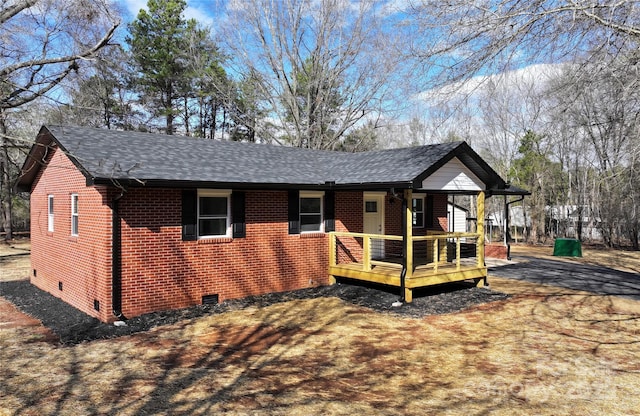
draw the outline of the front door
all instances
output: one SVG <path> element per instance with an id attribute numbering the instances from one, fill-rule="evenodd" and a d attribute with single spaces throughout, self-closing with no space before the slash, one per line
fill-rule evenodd
<path id="1" fill-rule="evenodd" d="M 363 200 L 363 232 L 366 234 L 384 234 L 384 211 L 385 193 L 365 193 Z M 380 259 L 384 258 L 384 240 L 380 239 L 371 239 L 371 259 Z"/>

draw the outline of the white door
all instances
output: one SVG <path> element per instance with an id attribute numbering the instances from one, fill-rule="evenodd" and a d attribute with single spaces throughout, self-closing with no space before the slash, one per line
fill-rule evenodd
<path id="1" fill-rule="evenodd" d="M 385 194 L 381 193 L 365 193 L 363 200 L 363 232 L 366 234 L 384 234 L 384 210 Z M 380 259 L 384 258 L 384 240 L 380 239 L 371 239 L 371 247 L 372 259 Z"/>

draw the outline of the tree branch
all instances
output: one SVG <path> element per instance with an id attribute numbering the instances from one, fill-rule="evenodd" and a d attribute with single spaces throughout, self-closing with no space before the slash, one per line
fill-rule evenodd
<path id="1" fill-rule="evenodd" d="M 1 10 L 0 11 L 0 24 L 1 24 L 9 20 L 18 14 L 22 11 L 31 7 L 37 3 L 37 0 L 24 0 Z"/>
<path id="2" fill-rule="evenodd" d="M 120 23 L 115 23 L 109 30 L 94 46 L 79 53 L 78 54 L 68 55 L 56 58 L 48 58 L 29 60 L 11 65 L 0 70 L 0 77 L 5 77 L 14 72 L 21 69 L 30 67 L 62 63 L 73 61 L 80 59 L 86 59 L 94 55 L 99 50 L 108 44 L 119 24 Z"/>

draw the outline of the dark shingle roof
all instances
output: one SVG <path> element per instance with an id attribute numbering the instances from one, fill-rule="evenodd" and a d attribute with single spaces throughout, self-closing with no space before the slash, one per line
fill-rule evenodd
<path id="1" fill-rule="evenodd" d="M 462 160 L 488 187 L 504 187 L 504 182 L 465 142 L 458 142 L 407 148 L 357 153 L 331 152 L 262 144 L 232 142 L 126 131 L 118 131 L 83 127 L 45 126 L 41 130 L 25 164 L 17 186 L 22 189 L 28 189 L 35 178 L 34 164 L 42 159 L 45 147 L 54 143 L 64 151 L 87 178 L 88 183 L 109 183 L 112 179 L 151 186 L 181 186 L 216 185 L 285 187 L 294 185 L 316 187 L 331 185 L 336 187 L 381 186 L 412 187 L 454 156 Z"/>

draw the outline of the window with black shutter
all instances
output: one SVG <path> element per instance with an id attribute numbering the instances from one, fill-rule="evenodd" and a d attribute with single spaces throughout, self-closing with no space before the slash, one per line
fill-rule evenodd
<path id="1" fill-rule="evenodd" d="M 235 197 L 237 201 L 237 212 L 232 212 L 232 193 L 228 190 L 183 190 L 182 195 L 182 240 L 191 240 L 222 237 L 231 237 L 236 234 L 240 237 L 244 237 L 245 232 L 244 215 L 244 193 L 238 192 Z M 237 225 L 232 228 L 232 214 L 235 215 Z"/>

